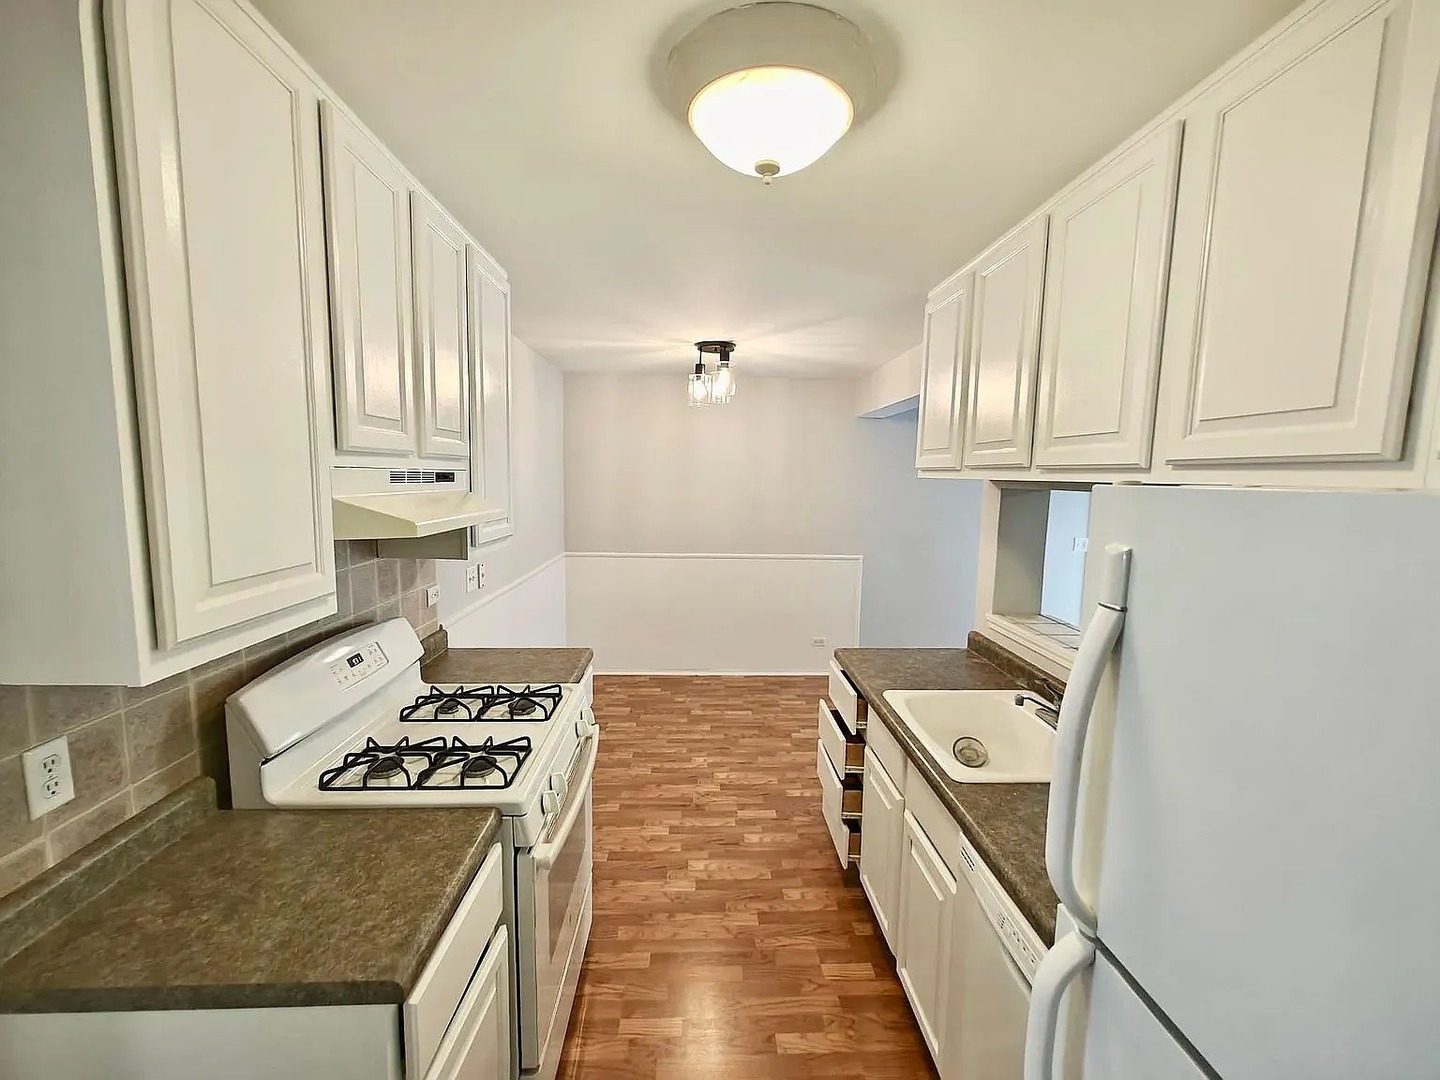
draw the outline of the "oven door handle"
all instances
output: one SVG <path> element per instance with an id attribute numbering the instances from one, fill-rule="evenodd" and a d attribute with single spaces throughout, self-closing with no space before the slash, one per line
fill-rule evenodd
<path id="1" fill-rule="evenodd" d="M 589 790 L 598 755 L 598 730 L 589 737 L 585 763 L 578 778 L 569 788 L 570 795 L 569 804 L 554 832 L 552 839 L 533 846 L 531 856 L 535 869 L 546 870 L 551 868 L 565 844 L 589 796 Z"/>

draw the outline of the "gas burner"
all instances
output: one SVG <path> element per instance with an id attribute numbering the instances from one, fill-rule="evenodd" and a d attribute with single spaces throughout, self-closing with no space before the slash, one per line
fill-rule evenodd
<path id="1" fill-rule="evenodd" d="M 492 737 L 479 744 L 470 744 L 457 737 L 438 736 L 415 743 L 404 737 L 395 745 L 383 745 L 368 737 L 362 750 L 345 754 L 340 764 L 321 772 L 318 782 L 319 790 L 391 790 L 498 789 L 510 787 L 532 749 L 531 738 L 524 736 L 498 743 Z"/>
<path id="2" fill-rule="evenodd" d="M 366 771 L 366 780 L 377 780 L 388 779 L 397 775 L 404 771 L 403 763 L 397 755 L 386 755 L 378 758 Z"/>
<path id="3" fill-rule="evenodd" d="M 399 713 L 400 722 L 426 722 L 517 721 L 542 722 L 550 719 L 562 700 L 564 689 L 558 684 L 536 687 L 528 685 L 519 689 L 497 684 L 469 687 L 459 686 L 446 690 L 432 685 L 428 693 L 418 696 L 413 703 L 402 708 Z"/>
<path id="4" fill-rule="evenodd" d="M 499 768 L 499 764 L 494 757 L 486 753 L 481 753 L 470 758 L 461 768 L 462 778 L 477 778 L 485 776 Z"/>

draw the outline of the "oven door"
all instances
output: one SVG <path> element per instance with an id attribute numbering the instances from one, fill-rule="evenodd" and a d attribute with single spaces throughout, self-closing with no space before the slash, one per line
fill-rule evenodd
<path id="1" fill-rule="evenodd" d="M 598 748 L 598 733 L 592 733 L 579 747 L 563 804 L 553 816 L 542 840 L 530 849 L 517 851 L 517 917 L 521 1070 L 535 1071 L 559 1058 L 591 923 L 592 850 L 592 780 Z"/>

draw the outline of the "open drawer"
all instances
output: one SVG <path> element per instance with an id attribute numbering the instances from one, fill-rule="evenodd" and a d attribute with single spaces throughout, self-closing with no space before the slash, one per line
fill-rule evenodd
<path id="1" fill-rule="evenodd" d="M 859 694 L 847 675 L 843 671 L 836 660 L 832 658 L 829 667 L 828 697 L 840 721 L 841 725 L 849 735 L 855 735 L 866 729 L 868 704 Z"/>
<path id="2" fill-rule="evenodd" d="M 822 812 L 842 867 L 858 864 L 860 853 L 860 805 L 862 794 L 861 789 L 844 787 L 839 776 L 832 766 L 824 744 L 817 740 L 817 770 L 822 796 Z"/>
<path id="3" fill-rule="evenodd" d="M 847 733 L 842 726 L 839 718 L 825 699 L 820 699 L 818 707 L 818 738 L 828 756 L 832 767 L 842 780 L 858 781 L 863 775 L 865 744 L 858 736 Z"/>

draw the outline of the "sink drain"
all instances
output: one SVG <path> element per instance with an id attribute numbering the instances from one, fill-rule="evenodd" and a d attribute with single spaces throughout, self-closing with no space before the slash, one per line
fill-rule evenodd
<path id="1" fill-rule="evenodd" d="M 989 757 L 988 752 L 983 743 L 978 739 L 966 736 L 956 740 L 952 749 L 954 757 L 964 766 L 971 768 L 978 768 L 987 764 Z"/>

